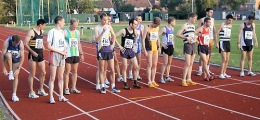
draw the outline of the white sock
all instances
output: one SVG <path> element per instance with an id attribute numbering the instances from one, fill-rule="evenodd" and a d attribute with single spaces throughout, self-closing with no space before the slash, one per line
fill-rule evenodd
<path id="1" fill-rule="evenodd" d="M 129 70 L 129 74 L 132 74 L 132 70 Z"/>
<path id="2" fill-rule="evenodd" d="M 16 96 L 16 93 L 13 93 L 12 96 Z"/>
<path id="3" fill-rule="evenodd" d="M 105 84 L 101 84 L 102 89 L 104 86 L 105 88 Z"/>
<path id="4" fill-rule="evenodd" d="M 112 90 L 115 86 L 115 84 L 111 84 L 111 85 Z"/>
<path id="5" fill-rule="evenodd" d="M 202 72 L 202 66 L 199 66 L 199 72 Z"/>

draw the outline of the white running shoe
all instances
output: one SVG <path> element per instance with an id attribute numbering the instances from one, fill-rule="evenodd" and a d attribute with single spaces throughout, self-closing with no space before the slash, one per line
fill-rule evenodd
<path id="1" fill-rule="evenodd" d="M 39 96 L 34 93 L 36 92 L 30 92 L 28 96 L 30 98 L 39 98 Z"/>
<path id="2" fill-rule="evenodd" d="M 166 83 L 164 79 L 162 78 L 160 78 L 159 82 L 163 84 L 165 84 Z"/>
<path id="3" fill-rule="evenodd" d="M 55 98 L 50 98 L 50 104 L 55 104 L 56 103 L 54 99 Z"/>
<path id="4" fill-rule="evenodd" d="M 123 82 L 124 81 L 122 76 L 121 76 L 117 78 L 118 83 L 119 82 Z"/>
<path id="5" fill-rule="evenodd" d="M 163 80 L 166 82 L 174 82 L 174 80 L 169 77 L 167 77 Z"/>
<path id="6" fill-rule="evenodd" d="M 224 74 L 220 74 L 219 77 L 221 79 L 225 79 L 226 77 L 225 78 Z"/>
<path id="7" fill-rule="evenodd" d="M 101 88 L 100 84 L 96 84 L 96 90 L 100 90 Z"/>
<path id="8" fill-rule="evenodd" d="M 106 90 L 105 87 L 102 87 L 101 90 L 101 94 L 106 94 Z"/>
<path id="9" fill-rule="evenodd" d="M 231 76 L 225 73 L 223 75 L 227 78 L 231 78 Z"/>
<path id="10" fill-rule="evenodd" d="M 9 80 L 14 80 L 14 75 L 13 71 L 10 71 L 8 76 Z"/>
<path id="11" fill-rule="evenodd" d="M 69 89 L 65 89 L 64 92 L 65 95 L 70 95 Z"/>
<path id="12" fill-rule="evenodd" d="M 15 95 L 12 96 L 12 101 L 14 102 L 18 102 L 19 100 L 19 98 Z"/>
<path id="13" fill-rule="evenodd" d="M 63 96 L 61 97 L 59 97 L 59 101 L 62 102 L 67 102 L 69 100 Z"/>
<path id="14" fill-rule="evenodd" d="M 107 79 L 103 82 L 107 85 L 111 84 L 110 83 Z"/>
<path id="15" fill-rule="evenodd" d="M 201 76 L 203 72 L 202 71 L 198 71 L 197 76 Z"/>
<path id="16" fill-rule="evenodd" d="M 245 75 L 244 76 L 244 71 L 241 71 L 240 73 L 240 77 L 244 77 Z"/>
<path id="17" fill-rule="evenodd" d="M 133 80 L 131 79 L 133 79 L 133 75 L 132 72 L 129 72 L 128 80 L 129 79 Z"/>
<path id="18" fill-rule="evenodd" d="M 37 93 L 39 96 L 48 96 L 48 92 L 47 94 L 44 90 L 38 90 Z"/>
<path id="19" fill-rule="evenodd" d="M 250 71 L 249 73 L 248 71 L 248 76 L 256 76 L 256 74 Z"/>

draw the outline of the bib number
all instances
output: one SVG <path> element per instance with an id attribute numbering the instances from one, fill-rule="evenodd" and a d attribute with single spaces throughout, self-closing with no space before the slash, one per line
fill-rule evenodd
<path id="1" fill-rule="evenodd" d="M 70 38 L 69 41 L 69 47 L 77 48 L 78 46 L 78 39 L 76 38 Z"/>
<path id="2" fill-rule="evenodd" d="M 196 42 L 195 39 L 195 34 L 190 34 L 189 36 L 192 40 L 191 39 L 191 43 L 195 43 Z"/>
<path id="3" fill-rule="evenodd" d="M 125 42 L 124 47 L 127 48 L 133 48 L 133 40 L 131 39 L 125 39 Z"/>
<path id="4" fill-rule="evenodd" d="M 102 38 L 101 42 L 101 46 L 109 46 L 110 45 L 110 41 L 109 38 Z"/>
<path id="5" fill-rule="evenodd" d="M 253 39 L 253 32 L 251 31 L 245 31 L 245 39 Z"/>
<path id="6" fill-rule="evenodd" d="M 225 28 L 224 29 L 224 36 L 226 37 L 230 37 L 231 35 L 231 29 Z"/>
<path id="7" fill-rule="evenodd" d="M 168 37 L 167 42 L 173 42 L 174 38 L 174 35 L 172 34 L 168 34 Z"/>
<path id="8" fill-rule="evenodd" d="M 204 38 L 204 45 L 209 45 L 210 38 L 209 35 L 205 35 Z"/>
<path id="9" fill-rule="evenodd" d="M 36 44 L 35 48 L 39 49 L 43 48 L 43 39 L 36 39 Z"/>
<path id="10" fill-rule="evenodd" d="M 153 41 L 157 41 L 158 39 L 158 32 L 150 32 L 150 40 Z"/>

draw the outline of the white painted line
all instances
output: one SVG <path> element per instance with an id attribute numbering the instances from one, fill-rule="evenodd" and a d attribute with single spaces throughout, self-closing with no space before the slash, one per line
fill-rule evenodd
<path id="1" fill-rule="evenodd" d="M 18 118 L 18 116 L 12 109 L 9 105 L 2 93 L 0 90 L 0 96 L 5 106 L 7 107 L 8 111 L 10 111 L 10 112 L 15 119 L 17 120 L 21 120 L 19 116 Z"/>

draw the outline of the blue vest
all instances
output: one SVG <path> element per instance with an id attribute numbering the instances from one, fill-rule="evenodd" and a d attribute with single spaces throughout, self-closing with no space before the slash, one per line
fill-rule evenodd
<path id="1" fill-rule="evenodd" d="M 6 52 L 10 52 L 12 55 L 12 62 L 15 63 L 20 62 L 20 42 L 17 46 L 13 46 L 12 43 L 12 37 L 9 37 L 8 40 L 8 47 Z"/>

